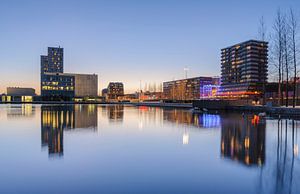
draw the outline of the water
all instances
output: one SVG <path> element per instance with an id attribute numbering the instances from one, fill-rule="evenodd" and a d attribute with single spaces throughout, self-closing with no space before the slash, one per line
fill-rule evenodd
<path id="1" fill-rule="evenodd" d="M 300 139 L 299 122 L 291 120 L 266 120 L 254 115 L 228 114 L 193 114 L 189 110 L 123 106 L 77 105 L 56 106 L 52 105 L 31 105 L 0 105 L 0 193 L 173 193 L 300 193 L 300 159 L 298 147 Z"/>

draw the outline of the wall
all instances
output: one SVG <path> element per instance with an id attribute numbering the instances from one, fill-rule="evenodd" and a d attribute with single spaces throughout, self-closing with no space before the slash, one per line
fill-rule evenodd
<path id="1" fill-rule="evenodd" d="M 87 74 L 74 74 L 75 78 L 75 97 L 97 97 L 98 95 L 98 76 L 95 74 L 91 75 Z"/>
<path id="2" fill-rule="evenodd" d="M 34 96 L 35 94 L 35 90 L 32 88 L 26 88 L 12 87 L 8 87 L 7 90 L 7 95 L 12 96 Z"/>

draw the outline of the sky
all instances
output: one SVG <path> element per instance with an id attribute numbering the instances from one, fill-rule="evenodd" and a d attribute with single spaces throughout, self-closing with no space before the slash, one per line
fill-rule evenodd
<path id="1" fill-rule="evenodd" d="M 107 86 L 110 81 L 120 81 L 124 83 L 125 92 L 135 92 L 142 84 L 142 90 L 146 84 L 158 84 L 164 81 L 184 78 L 184 67 L 189 68 L 188 77 L 203 76 L 220 76 L 220 49 L 237 43 L 258 37 L 259 20 L 263 15 L 267 28 L 267 32 L 271 30 L 277 9 L 287 10 L 292 6 L 298 15 L 300 11 L 300 0 L 253 0 L 249 1 L 235 0 L 211 0 L 207 1 L 197 0 L 85 0 L 70 1 L 66 0 L 0 0 L 0 93 L 6 92 L 6 87 L 34 87 L 39 94 L 40 55 L 47 54 L 47 47 L 54 46 L 60 46 L 64 48 L 64 66 L 65 72 L 74 73 L 98 73 L 99 91 Z"/>

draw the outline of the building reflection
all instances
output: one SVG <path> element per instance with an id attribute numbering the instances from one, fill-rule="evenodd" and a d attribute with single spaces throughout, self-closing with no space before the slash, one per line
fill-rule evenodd
<path id="1" fill-rule="evenodd" d="M 97 130 L 97 107 L 94 105 L 81 105 L 59 106 L 46 106 L 41 106 L 41 137 L 42 147 L 48 147 L 48 152 L 51 157 L 59 156 L 63 156 L 63 142 L 64 130 L 87 129 L 94 131 Z"/>
<path id="2" fill-rule="evenodd" d="M 251 115 L 230 114 L 230 116 L 223 115 L 221 121 L 221 154 L 223 157 L 238 161 L 248 166 L 253 165 L 263 165 L 265 161 L 265 143 L 266 125 L 264 120 L 259 117 L 255 115 Z"/>
<path id="3" fill-rule="evenodd" d="M 163 114 L 163 120 L 178 124 L 192 125 L 201 128 L 212 128 L 219 127 L 220 125 L 220 115 L 204 113 L 202 114 L 193 113 L 189 111 L 182 109 L 164 109 Z"/>
<path id="4" fill-rule="evenodd" d="M 149 125 L 161 126 L 163 122 L 163 109 L 158 107 L 157 107 L 139 106 L 137 110 L 138 117 L 138 127 L 141 131 L 142 130 Z"/>
<path id="5" fill-rule="evenodd" d="M 7 117 L 11 119 L 15 118 L 26 117 L 33 117 L 35 114 L 35 106 L 34 106 L 31 104 L 22 104 L 20 105 L 10 105 L 8 109 L 7 110 Z"/>
<path id="6" fill-rule="evenodd" d="M 124 114 L 124 105 L 110 105 L 108 106 L 104 106 L 102 110 L 104 111 L 103 113 L 107 114 L 107 115 L 109 122 L 115 123 L 119 122 L 123 122 Z"/>

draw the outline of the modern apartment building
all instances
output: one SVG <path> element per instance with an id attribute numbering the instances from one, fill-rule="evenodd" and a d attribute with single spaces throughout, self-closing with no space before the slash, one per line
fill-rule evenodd
<path id="1" fill-rule="evenodd" d="M 82 74 L 64 73 L 63 52 L 63 48 L 59 48 L 49 47 L 47 56 L 43 55 L 41 57 L 41 95 L 44 100 L 71 100 L 75 98 L 97 97 L 98 89 L 98 76 L 95 74 Z"/>
<path id="2" fill-rule="evenodd" d="M 264 86 L 267 82 L 268 64 L 268 42 L 253 40 L 248 41 L 244 42 L 225 48 L 221 50 L 221 86 L 222 96 L 226 97 L 235 98 L 247 98 L 255 96 L 259 96 L 263 95 L 264 90 Z"/>
<path id="3" fill-rule="evenodd" d="M 202 98 L 207 98 L 217 94 L 215 93 L 218 91 L 212 92 L 212 90 L 217 90 L 219 81 L 219 78 L 215 77 L 195 77 L 193 78 L 192 78 L 177 80 L 166 82 L 163 83 L 163 91 L 164 97 L 165 99 L 174 100 L 196 100 Z"/>
<path id="4" fill-rule="evenodd" d="M 110 82 L 107 88 L 107 95 L 108 99 L 116 99 L 120 96 L 123 96 L 124 94 L 124 84 L 121 82 Z"/>
<path id="5" fill-rule="evenodd" d="M 64 52 L 63 48 L 58 47 L 48 47 L 48 55 L 42 55 L 41 58 L 41 75 L 43 75 L 45 73 L 62 73 L 64 72 L 63 55 L 64 57 L 63 52 Z"/>

